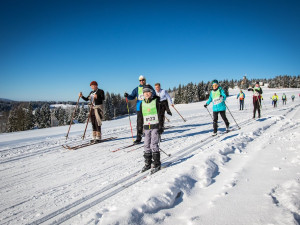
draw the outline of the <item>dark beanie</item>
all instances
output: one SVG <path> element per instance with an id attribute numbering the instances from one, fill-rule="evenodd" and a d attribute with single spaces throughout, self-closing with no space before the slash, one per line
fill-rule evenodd
<path id="1" fill-rule="evenodd" d="M 146 92 L 152 92 L 151 86 L 147 84 L 147 86 L 146 84 L 143 88 L 143 93 Z"/>

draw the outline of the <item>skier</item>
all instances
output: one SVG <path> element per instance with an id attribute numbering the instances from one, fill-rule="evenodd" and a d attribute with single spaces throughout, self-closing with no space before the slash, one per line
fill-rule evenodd
<path id="1" fill-rule="evenodd" d="M 144 152 L 145 166 L 143 167 L 141 172 L 149 170 L 152 166 L 151 173 L 157 172 L 156 171 L 160 170 L 161 166 L 159 146 L 160 136 L 163 132 L 163 116 L 161 110 L 160 98 L 156 96 L 153 96 L 152 91 L 152 87 L 149 85 L 144 85 L 143 90 L 144 99 L 139 106 L 139 111 L 141 112 L 142 118 L 141 116 L 145 135 L 144 144 Z M 152 160 L 153 157 L 153 162 Z"/>
<path id="2" fill-rule="evenodd" d="M 88 96 L 89 97 L 84 97 L 80 91 L 79 96 L 80 97 L 86 101 L 90 100 L 92 109 L 91 112 L 91 120 L 93 132 L 93 139 L 90 143 L 99 143 L 101 140 L 101 129 L 103 114 L 103 102 L 105 99 L 104 91 L 103 90 L 98 88 L 98 84 L 95 80 L 90 83 L 90 86 L 92 90 Z"/>
<path id="3" fill-rule="evenodd" d="M 156 95 L 159 97 L 160 97 L 161 111 L 163 118 L 163 128 L 164 126 L 165 116 L 165 112 L 171 116 L 172 116 L 172 114 L 169 108 L 168 99 L 169 101 L 174 108 L 174 105 L 170 96 L 166 90 L 162 89 L 160 83 L 156 83 L 155 86 Z"/>
<path id="4" fill-rule="evenodd" d="M 217 131 L 218 125 L 217 126 L 218 120 L 218 115 L 220 112 L 220 114 L 226 125 L 226 129 L 228 133 L 229 129 L 229 124 L 228 120 L 226 116 L 226 104 L 225 106 L 226 95 L 223 89 L 219 85 L 218 81 L 217 80 L 213 80 L 212 83 L 213 90 L 210 92 L 209 99 L 204 106 L 206 108 L 212 101 L 213 103 L 213 127 L 214 129 L 213 136 L 217 135 Z"/>
<path id="5" fill-rule="evenodd" d="M 283 105 L 286 105 L 287 98 L 284 92 L 282 96 Z"/>
<path id="6" fill-rule="evenodd" d="M 139 79 L 140 85 L 134 89 L 130 95 L 127 93 L 125 91 L 124 96 L 130 100 L 133 100 L 137 98 L 136 106 L 137 114 L 137 136 L 135 141 L 134 142 L 135 144 L 139 144 L 141 142 L 143 133 L 143 127 L 141 123 L 142 119 L 141 120 L 142 114 L 142 113 L 140 110 L 140 105 L 144 99 L 143 90 L 143 88 L 146 84 L 146 78 L 142 75 L 140 75 Z M 150 84 L 149 86 L 154 96 L 155 94 L 155 92 L 152 86 Z"/>
<path id="7" fill-rule="evenodd" d="M 240 103 L 240 110 L 244 110 L 244 103 L 245 95 L 241 89 L 240 92 L 237 96 L 237 99 L 241 100 L 239 101 Z"/>
<path id="8" fill-rule="evenodd" d="M 274 106 L 274 108 L 277 107 L 277 103 L 278 99 L 279 99 L 277 94 L 275 92 L 274 95 L 272 97 L 272 103 Z"/>
<path id="9" fill-rule="evenodd" d="M 296 95 L 292 95 L 291 97 L 293 102 L 294 102 L 295 96 Z"/>
<path id="10" fill-rule="evenodd" d="M 253 103 L 254 107 L 253 114 L 253 118 L 255 118 L 256 114 L 256 109 L 258 112 L 258 118 L 262 117 L 261 116 L 261 96 L 263 92 L 259 84 L 259 82 L 256 82 L 255 87 L 253 88 L 247 89 L 253 91 Z"/>

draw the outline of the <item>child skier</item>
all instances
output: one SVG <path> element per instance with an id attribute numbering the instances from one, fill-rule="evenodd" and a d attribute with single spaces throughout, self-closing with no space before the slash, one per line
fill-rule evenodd
<path id="1" fill-rule="evenodd" d="M 217 135 L 217 131 L 218 125 L 217 126 L 218 120 L 218 116 L 219 112 L 226 125 L 226 130 L 229 131 L 229 124 L 228 120 L 226 116 L 226 104 L 225 106 L 226 95 L 223 89 L 219 85 L 218 81 L 217 80 L 213 80 L 212 83 L 213 90 L 210 92 L 209 99 L 204 106 L 206 108 L 212 101 L 213 103 L 213 127 L 214 129 L 213 136 Z"/>
<path id="2" fill-rule="evenodd" d="M 80 91 L 79 97 L 80 96 L 83 100 L 87 101 L 90 100 L 91 102 L 91 106 L 89 107 L 92 107 L 90 116 L 92 125 L 93 133 L 93 139 L 90 143 L 99 143 L 101 140 L 101 129 L 103 114 L 103 102 L 105 99 L 104 91 L 98 88 L 98 85 L 96 81 L 91 81 L 90 86 L 92 90 L 88 96 L 89 97 L 84 97 Z"/>
<path id="3" fill-rule="evenodd" d="M 243 110 L 244 108 L 244 103 L 245 95 L 241 89 L 240 92 L 237 96 L 237 99 L 239 99 L 240 105 L 240 110 Z"/>
<path id="4" fill-rule="evenodd" d="M 160 155 L 159 146 L 160 136 L 163 132 L 162 121 L 163 123 L 163 117 L 161 113 L 160 98 L 156 96 L 153 96 L 152 89 L 150 85 L 145 85 L 143 88 L 144 99 L 140 105 L 139 109 L 142 114 L 144 133 L 145 134 L 144 141 L 144 152 L 145 166 L 143 167 L 141 172 L 149 170 L 152 166 L 151 173 L 157 172 L 161 167 Z"/>

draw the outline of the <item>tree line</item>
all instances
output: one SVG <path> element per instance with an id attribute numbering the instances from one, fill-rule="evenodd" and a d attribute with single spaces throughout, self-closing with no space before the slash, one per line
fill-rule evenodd
<path id="1" fill-rule="evenodd" d="M 55 126 L 61 126 L 70 124 L 76 102 L 67 101 L 69 102 L 21 102 L 5 100 L 0 100 L 0 132 L 11 132 L 28 130 L 33 129 L 45 128 Z M 281 75 L 270 79 L 248 79 L 245 77 L 239 80 L 225 80 L 219 81 L 220 85 L 224 90 L 227 95 L 229 95 L 229 88 L 238 87 L 245 90 L 254 85 L 258 81 L 264 83 L 268 83 L 269 88 L 300 88 L 300 76 Z M 212 88 L 211 82 L 206 82 L 202 81 L 198 83 L 190 83 L 169 89 L 169 92 L 174 99 L 174 104 L 185 104 L 202 101 L 207 99 Z M 105 96 L 103 120 L 110 120 L 128 113 L 127 104 L 125 98 L 119 94 L 117 94 L 106 92 Z M 88 117 L 89 109 L 86 102 L 80 103 L 80 107 L 76 110 L 74 120 L 71 122 L 81 123 L 85 123 Z M 129 101 L 128 105 L 130 113 L 134 113 L 135 111 L 136 101 Z M 57 107 L 57 104 L 67 105 L 64 107 Z M 50 107 L 54 105 L 56 107 Z"/>

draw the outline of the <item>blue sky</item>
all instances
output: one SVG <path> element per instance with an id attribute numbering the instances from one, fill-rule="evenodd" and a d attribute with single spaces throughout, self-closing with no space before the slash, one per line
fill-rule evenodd
<path id="1" fill-rule="evenodd" d="M 300 1 L 245 1 L 161 1 L 102 1 L 28 0 L 24 1 L 2 0 L 0 4 L 0 97 L 16 100 L 76 100 L 79 90 L 86 94 L 90 91 L 89 82 L 95 79 L 105 91 L 120 93 L 129 92 L 138 85 L 138 75 L 146 75 L 148 83 L 160 82 L 165 89 L 187 83 L 218 79 L 240 79 L 246 72 L 249 78 L 262 77 L 271 77 L 281 74 L 300 75 Z"/>

